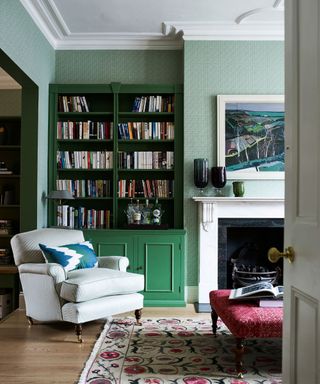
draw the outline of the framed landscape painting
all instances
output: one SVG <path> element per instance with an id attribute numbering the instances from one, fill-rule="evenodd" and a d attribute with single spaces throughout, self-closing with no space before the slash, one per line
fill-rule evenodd
<path id="1" fill-rule="evenodd" d="M 280 95 L 218 95 L 217 100 L 218 165 L 226 167 L 228 179 L 284 179 L 285 161 L 285 123 L 284 96 Z"/>

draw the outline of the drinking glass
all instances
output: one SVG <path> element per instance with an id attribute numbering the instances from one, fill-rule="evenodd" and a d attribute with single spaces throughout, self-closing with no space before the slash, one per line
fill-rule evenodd
<path id="1" fill-rule="evenodd" d="M 212 184 L 215 189 L 215 195 L 218 196 L 222 196 L 222 191 L 221 193 L 222 188 L 226 185 L 227 178 L 226 177 L 226 168 L 223 166 L 216 166 L 211 168 L 211 178 Z"/>
<path id="2" fill-rule="evenodd" d="M 199 189 L 201 195 L 202 193 L 203 195 L 203 190 L 208 184 L 208 173 L 209 175 L 208 166 L 208 160 L 203 158 L 198 158 L 200 159 L 194 159 L 194 182 L 195 186 Z"/>

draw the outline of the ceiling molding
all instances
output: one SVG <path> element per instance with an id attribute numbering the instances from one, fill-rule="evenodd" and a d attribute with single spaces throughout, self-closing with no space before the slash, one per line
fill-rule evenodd
<path id="1" fill-rule="evenodd" d="M 174 39 L 166 37 L 161 34 L 127 33 L 128 34 L 108 33 L 95 34 L 70 34 L 67 38 L 55 41 L 55 49 L 60 50 L 97 50 L 101 49 L 118 50 L 173 50 L 182 49 L 183 45 L 183 41 L 175 37 Z"/>
<path id="2" fill-rule="evenodd" d="M 163 29 L 164 33 L 170 35 L 183 35 L 183 40 L 284 40 L 284 25 L 280 22 L 249 22 L 241 24 L 231 22 L 229 23 L 209 23 L 205 22 L 201 23 L 187 22 L 182 23 L 178 22 L 164 22 Z"/>
<path id="3" fill-rule="evenodd" d="M 72 33 L 67 26 L 62 16 L 56 6 L 53 0 L 20 0 L 20 1 L 45 37 L 55 50 L 127 50 L 131 49 L 140 50 L 171 50 L 182 49 L 183 45 L 183 40 L 284 40 L 284 22 L 248 22 L 247 19 L 256 14 L 271 10 L 279 12 L 283 10 L 282 4 L 282 0 L 275 0 L 273 6 L 266 8 L 253 9 L 238 16 L 235 22 L 182 22 L 168 21 L 163 23 L 162 28 L 162 33 Z M 246 19 L 245 23 L 242 21 Z"/>

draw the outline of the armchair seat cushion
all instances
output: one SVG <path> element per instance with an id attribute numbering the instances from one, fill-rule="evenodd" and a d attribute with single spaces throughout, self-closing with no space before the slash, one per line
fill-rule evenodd
<path id="1" fill-rule="evenodd" d="M 106 268 L 94 268 L 90 269 L 82 269 L 70 271 L 66 280 L 62 282 L 60 296 L 67 301 L 79 303 L 80 302 L 91 300 L 106 296 L 132 293 L 140 291 L 144 289 L 144 276 L 138 274 L 114 270 Z"/>

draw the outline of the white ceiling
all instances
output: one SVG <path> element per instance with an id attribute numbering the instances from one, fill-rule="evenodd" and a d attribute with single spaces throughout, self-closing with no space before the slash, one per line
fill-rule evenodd
<path id="1" fill-rule="evenodd" d="M 182 40 L 284 40 L 284 0 L 125 0 L 20 0 L 30 15 L 52 46 L 56 49 L 176 49 L 182 47 Z"/>

